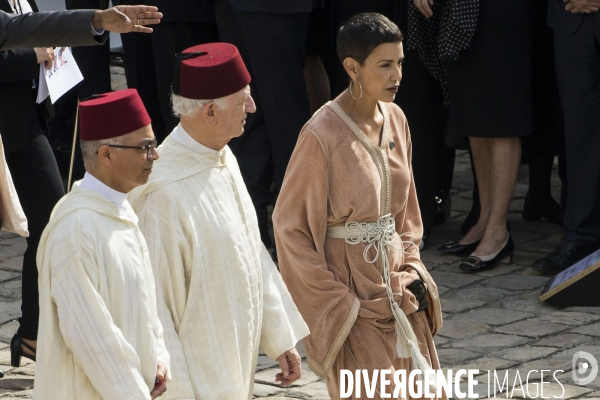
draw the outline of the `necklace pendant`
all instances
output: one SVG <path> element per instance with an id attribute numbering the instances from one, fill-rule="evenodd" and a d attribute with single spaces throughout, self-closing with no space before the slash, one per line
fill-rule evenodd
<path id="1" fill-rule="evenodd" d="M 392 141 L 390 141 L 389 143 L 389 147 L 392 151 L 395 147 L 395 143 Z"/>

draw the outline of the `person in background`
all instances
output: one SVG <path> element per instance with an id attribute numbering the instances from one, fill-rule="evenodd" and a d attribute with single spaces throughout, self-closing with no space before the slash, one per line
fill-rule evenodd
<path id="1" fill-rule="evenodd" d="M 521 137 L 529 134 L 533 131 L 532 114 L 532 65 L 533 1 L 529 0 L 511 2 L 510 8 L 501 0 L 478 1 L 479 12 L 473 37 L 470 46 L 459 54 L 458 59 L 447 63 L 447 76 L 450 110 L 448 128 L 450 135 L 468 138 L 472 153 L 480 200 L 480 212 L 478 220 L 459 241 L 446 243 L 439 249 L 444 252 L 469 256 L 458 265 L 462 271 L 477 272 L 496 267 L 502 260 L 513 255 L 515 247 L 507 225 L 508 208 L 513 197 L 521 155 Z M 424 17 L 432 17 L 433 12 L 426 0 L 414 0 Z"/>
<path id="2" fill-rule="evenodd" d="M 49 219 L 53 207 L 64 194 L 63 185 L 56 161 L 47 137 L 47 113 L 45 103 L 36 104 L 40 63 L 51 67 L 54 61 L 54 48 L 32 48 L 0 51 L 0 132 L 2 136 L 8 166 L 12 176 L 18 196 L 28 221 L 30 234 L 26 241 L 28 245 L 23 258 L 21 316 L 19 320 L 19 328 L 11 340 L 11 366 L 19 367 L 21 356 L 36 360 L 36 354 L 39 313 L 38 294 L 38 271 L 36 263 L 36 256 L 41 235 Z M 39 10 L 34 0 L 0 0 L 0 11 L 31 17 Z M 69 14 L 73 18 L 84 15 L 91 20 L 93 12 Z M 125 12 L 135 15 L 135 8 L 121 8 Z M 160 17 L 151 7 L 149 16 Z"/>
<path id="3" fill-rule="evenodd" d="M 543 218 L 554 224 L 563 225 L 564 208 L 553 198 L 551 191 L 551 178 L 554 159 L 558 155 L 559 166 L 558 173 L 566 190 L 566 178 L 564 174 L 564 123 L 558 90 L 554 57 L 554 45 L 552 29 L 547 26 L 547 3 L 537 0 L 534 4 L 535 19 L 533 39 L 532 94 L 533 125 L 534 129 L 533 134 L 522 138 L 523 158 L 529 165 L 529 187 L 523 206 L 522 218 L 528 221 L 535 221 Z"/>
<path id="4" fill-rule="evenodd" d="M 600 65 L 600 32 L 598 28 L 600 21 L 599 2 L 592 0 L 572 0 L 566 3 L 548 0 L 548 24 L 554 31 L 554 51 L 559 91 L 564 117 L 567 185 L 567 195 L 564 219 L 564 225 L 567 231 L 562 242 L 555 251 L 536 261 L 533 265 L 534 269 L 543 273 L 554 275 L 564 270 L 600 247 L 600 158 L 596 152 L 600 147 L 600 76 L 598 72 Z"/>
<path id="5" fill-rule="evenodd" d="M 77 85 L 78 96 L 80 100 L 84 100 L 97 93 L 105 93 L 111 91 L 110 60 L 110 37 L 102 46 L 79 46 L 72 49 L 73 56 L 84 78 L 84 80 Z M 65 0 L 65 5 L 68 10 L 87 9 L 109 9 L 109 0 Z"/>
<path id="6" fill-rule="evenodd" d="M 451 201 L 450 192 L 453 177 L 455 157 L 455 149 L 448 147 L 445 142 L 445 136 L 448 112 L 441 84 L 431 73 L 420 59 L 417 49 L 405 49 L 405 60 L 403 64 L 403 75 L 406 79 L 395 100 L 406 115 L 411 132 L 412 148 L 412 163 L 416 189 L 423 223 L 423 248 L 433 227 L 444 223 L 450 216 Z M 400 29 L 410 35 L 408 27 L 408 2 L 394 2 L 393 16 Z"/>
<path id="7" fill-rule="evenodd" d="M 66 183 L 70 172 L 72 173 L 72 181 L 79 180 L 83 177 L 85 171 L 79 148 L 78 139 L 75 145 L 74 168 L 70 171 L 73 137 L 78 101 L 83 101 L 98 93 L 105 93 L 112 90 L 110 65 L 111 55 L 111 42 L 110 37 L 100 46 L 81 46 L 73 47 L 71 51 L 84 79 L 52 104 L 51 116 L 48 122 L 48 137 L 56 159 L 61 176 Z M 65 5 L 68 10 L 87 9 L 108 9 L 110 0 L 65 0 Z"/>
<path id="8" fill-rule="evenodd" d="M 305 64 L 303 70 L 310 107 L 311 115 L 332 98 L 329 79 L 322 58 L 328 55 L 331 51 L 331 44 L 329 40 L 323 40 L 330 35 L 331 26 L 330 9 L 324 8 L 316 8 L 311 12 L 310 19 L 310 23 L 307 41 Z"/>
<path id="9" fill-rule="evenodd" d="M 170 99 L 171 85 L 175 71 L 175 54 L 194 45 L 218 41 L 219 37 L 215 20 L 214 0 L 150 0 L 149 4 L 158 7 L 164 14 L 161 24 L 155 27 L 152 35 L 122 35 L 122 39 L 125 61 L 125 71 L 128 87 L 136 89 L 145 105 L 152 120 L 152 126 L 159 143 L 176 127 L 179 121 L 172 111 Z M 117 4 L 136 4 L 136 0 L 112 0 Z"/>
<path id="10" fill-rule="evenodd" d="M 250 85 L 257 108 L 257 112 L 248 116 L 245 135 L 231 141 L 229 145 L 239 162 L 242 173 L 256 211 L 262 240 L 269 249 L 273 246 L 269 228 L 267 208 L 274 203 L 274 196 L 279 192 L 288 163 L 301 128 L 310 117 L 310 110 L 304 74 L 311 11 L 322 5 L 320 1 L 310 0 L 280 1 L 262 0 L 215 0 L 215 8 L 220 40 L 234 44 L 238 48 L 253 79 Z"/>
<path id="11" fill-rule="evenodd" d="M 54 59 L 54 48 L 30 48 L 0 51 L 0 129 L 7 163 L 20 201 L 28 221 L 29 231 L 26 250 L 23 257 L 21 315 L 19 319 L 19 328 L 11 340 L 11 365 L 18 368 L 21 356 L 35 360 L 35 353 L 38 328 L 39 307 L 38 302 L 38 274 L 36 262 L 36 256 L 41 235 L 49 219 L 51 211 L 59 199 L 65 194 L 57 165 L 46 135 L 47 128 L 45 103 L 36 104 L 38 81 L 40 70 L 40 65 L 51 66 Z M 0 10 L 7 13 L 26 14 L 39 11 L 34 0 L 0 0 Z"/>

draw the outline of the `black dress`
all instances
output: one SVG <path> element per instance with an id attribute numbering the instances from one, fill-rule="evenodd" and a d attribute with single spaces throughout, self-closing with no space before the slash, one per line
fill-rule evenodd
<path id="1" fill-rule="evenodd" d="M 461 53 L 458 60 L 447 64 L 450 112 L 448 128 L 450 136 L 499 138 L 520 137 L 532 133 L 532 40 L 534 20 L 532 0 L 482 0 L 480 4 L 480 13 L 477 28 L 470 47 Z"/>

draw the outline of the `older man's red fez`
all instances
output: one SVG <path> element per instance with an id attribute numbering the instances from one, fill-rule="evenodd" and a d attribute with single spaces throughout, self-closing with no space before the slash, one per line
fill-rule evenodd
<path id="1" fill-rule="evenodd" d="M 238 50 L 234 45 L 227 43 L 208 43 L 189 48 L 176 56 L 179 66 L 176 70 L 174 83 L 172 88 L 173 93 L 189 99 L 205 100 L 224 97 L 239 91 L 248 85 L 251 80 L 250 75 L 242 59 Z"/>
<path id="2" fill-rule="evenodd" d="M 151 120 L 136 90 L 134 89 L 126 89 L 99 95 L 95 95 L 92 99 L 81 102 L 79 106 L 80 136 L 81 140 L 87 141 L 107 139 L 124 135 L 133 132 L 150 124 Z"/>

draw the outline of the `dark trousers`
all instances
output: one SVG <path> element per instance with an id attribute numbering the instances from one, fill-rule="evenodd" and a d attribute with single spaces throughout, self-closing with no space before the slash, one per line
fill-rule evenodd
<path id="1" fill-rule="evenodd" d="M 270 186 L 274 183 L 276 192 L 280 189 L 287 166 L 302 127 L 310 117 L 308 98 L 303 74 L 310 13 L 292 14 L 276 14 L 241 12 L 233 9 L 228 0 L 217 0 L 215 6 L 220 38 L 237 46 L 253 80 L 250 85 L 257 108 L 257 112 L 248 115 L 245 132 L 241 137 L 232 140 L 229 145 L 237 158 L 243 176 L 256 210 L 262 238 L 266 245 L 270 244 L 267 228 L 267 206 L 274 202 Z"/>
<path id="2" fill-rule="evenodd" d="M 41 235 L 49 219 L 53 207 L 64 194 L 62 183 L 54 155 L 47 139 L 36 120 L 33 127 L 37 132 L 22 150 L 7 154 L 7 163 L 21 204 L 28 221 L 29 235 L 27 239 L 27 249 L 24 255 L 22 274 L 22 316 L 19 320 L 20 326 L 17 333 L 21 337 L 32 340 L 36 340 L 37 336 L 39 316 L 38 289 L 38 272 L 36 262 L 36 256 Z"/>
<path id="3" fill-rule="evenodd" d="M 218 38 L 216 24 L 209 22 L 162 22 L 158 25 L 153 26 L 153 34 L 128 33 L 121 36 L 125 54 L 125 69 L 128 88 L 136 88 L 152 121 L 152 127 L 159 143 L 175 128 L 179 121 L 173 114 L 171 104 L 171 86 L 174 73 L 175 54 L 193 46 L 204 43 L 217 42 Z"/>
<path id="4" fill-rule="evenodd" d="M 585 246 L 600 247 L 600 157 L 598 153 L 600 146 L 600 29 L 596 12 L 585 16 L 577 31 L 569 35 L 555 31 L 555 57 L 559 90 L 564 116 L 568 191 L 564 222 L 567 232 L 564 240 Z"/>
<path id="5" fill-rule="evenodd" d="M 396 97 L 396 102 L 405 113 L 411 133 L 412 149 L 412 163 L 416 189 L 420 208 L 425 236 L 429 235 L 430 231 L 433 226 L 436 206 L 435 197 L 442 190 L 449 194 L 453 176 L 455 156 L 455 150 L 446 146 L 445 141 L 444 129 L 447 117 L 447 110 L 443 104 L 443 96 L 440 84 L 434 78 L 418 58 L 417 51 L 405 51 L 405 60 L 403 66 L 403 77 L 399 92 Z"/>
<path id="6" fill-rule="evenodd" d="M 445 145 L 445 128 L 447 120 L 448 110 L 444 106 L 444 99 L 441 85 L 433 76 L 420 60 L 417 50 L 407 50 L 404 43 L 405 58 L 403 65 L 403 76 L 395 102 L 401 107 L 406 116 L 411 134 L 412 148 L 412 167 L 424 231 L 424 236 L 428 236 L 433 226 L 436 207 L 435 197 L 441 190 L 449 194 L 453 176 L 455 157 L 455 150 Z M 393 19 L 407 36 L 407 2 L 400 1 L 394 4 Z"/>

